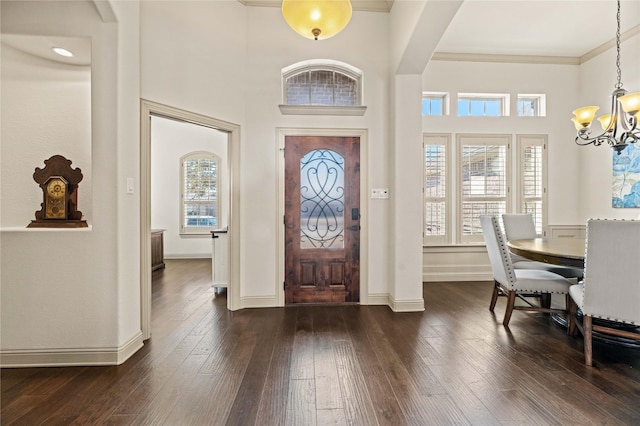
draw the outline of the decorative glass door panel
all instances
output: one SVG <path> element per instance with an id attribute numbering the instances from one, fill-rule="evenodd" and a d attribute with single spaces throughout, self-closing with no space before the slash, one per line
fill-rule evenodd
<path id="1" fill-rule="evenodd" d="M 303 157 L 300 162 L 300 245 L 301 249 L 322 248 L 344 248 L 344 160 L 341 155 L 331 150 L 318 149 L 310 152 Z"/>

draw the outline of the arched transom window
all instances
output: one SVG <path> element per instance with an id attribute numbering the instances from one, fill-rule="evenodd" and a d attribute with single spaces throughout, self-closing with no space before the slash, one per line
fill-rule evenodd
<path id="1" fill-rule="evenodd" d="M 283 69 L 282 74 L 283 97 L 284 103 L 281 107 L 281 111 L 286 114 L 319 114 L 342 115 L 363 115 L 366 108 L 362 106 L 362 72 L 347 64 L 327 60 L 304 61 Z"/>

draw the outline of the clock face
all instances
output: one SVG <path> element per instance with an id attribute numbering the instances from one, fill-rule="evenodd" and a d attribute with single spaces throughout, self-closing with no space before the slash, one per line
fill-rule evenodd
<path id="1" fill-rule="evenodd" d="M 64 198 L 66 191 L 66 183 L 59 178 L 51 179 L 47 186 L 47 191 L 48 195 L 55 199 Z"/>
<path id="2" fill-rule="evenodd" d="M 45 219 L 66 219 L 66 197 L 65 197 L 67 190 L 66 182 L 59 178 L 53 178 L 46 184 L 45 203 Z"/>

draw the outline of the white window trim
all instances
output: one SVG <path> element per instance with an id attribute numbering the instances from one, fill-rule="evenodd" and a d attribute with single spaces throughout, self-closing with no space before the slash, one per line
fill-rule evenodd
<path id="1" fill-rule="evenodd" d="M 497 118 L 496 116 L 479 116 L 471 115 L 461 116 L 458 107 L 458 101 L 462 99 L 477 100 L 501 100 L 501 115 L 497 117 L 505 117 L 509 116 L 510 106 L 510 95 L 503 93 L 457 93 L 456 106 L 457 116 L 465 118 L 470 117 Z"/>
<path id="2" fill-rule="evenodd" d="M 211 231 L 220 227 L 188 227 L 184 226 L 185 220 L 185 211 L 184 188 L 185 184 L 184 161 L 193 157 L 211 159 L 216 162 L 216 191 L 217 195 L 216 202 L 216 220 L 219 225 L 221 208 L 220 185 L 220 177 L 219 173 L 221 161 L 220 157 L 211 152 L 205 151 L 194 151 L 183 155 L 180 159 L 180 197 L 179 201 L 180 215 L 180 222 L 179 227 L 180 231 L 180 235 L 187 235 L 198 236 L 203 235 L 210 236 Z"/>
<path id="3" fill-rule="evenodd" d="M 422 115 L 426 117 L 431 117 L 448 116 L 450 111 L 450 98 L 448 92 L 422 92 L 422 99 L 442 99 L 443 108 L 442 115 L 432 115 L 434 114 Z"/>
<path id="4" fill-rule="evenodd" d="M 457 188 L 455 205 L 456 213 L 456 244 L 484 244 L 484 235 L 463 236 L 462 228 L 463 224 L 463 216 L 462 207 L 465 200 L 462 195 L 463 193 L 463 181 L 461 174 L 463 169 L 462 158 L 462 145 L 487 145 L 487 139 L 495 139 L 489 144 L 493 146 L 500 145 L 506 146 L 505 160 L 505 177 L 506 193 L 504 198 L 501 197 L 493 199 L 488 197 L 483 200 L 490 201 L 499 201 L 504 199 L 506 204 L 506 212 L 510 211 L 512 205 L 511 188 L 511 165 L 512 161 L 510 148 L 511 144 L 511 134 L 463 134 L 461 133 L 456 135 L 456 167 L 455 172 L 457 176 Z"/>
<path id="5" fill-rule="evenodd" d="M 452 175 L 453 171 L 451 165 L 451 161 L 453 154 L 451 139 L 451 134 L 447 133 L 428 133 L 423 135 L 423 159 L 426 153 L 426 145 L 445 145 L 445 195 L 444 199 L 445 205 L 445 235 L 441 236 L 426 236 L 423 229 L 423 246 L 436 246 L 449 245 L 452 240 L 452 207 Z M 424 188 L 425 165 L 425 161 L 423 160 L 423 227 L 426 221 L 426 213 L 424 204 L 426 203 L 426 192 Z"/>
<path id="6" fill-rule="evenodd" d="M 523 176 L 524 170 L 524 151 L 527 146 L 542 146 L 543 149 L 542 158 L 543 165 L 542 170 L 542 220 L 541 227 L 543 231 L 547 228 L 548 222 L 548 152 L 547 148 L 548 144 L 548 136 L 545 134 L 516 134 L 516 144 L 518 156 L 518 160 L 516 164 L 518 181 L 518 189 L 516 197 L 516 212 L 520 213 L 524 213 L 524 180 Z"/>
<path id="7" fill-rule="evenodd" d="M 517 116 L 522 118 L 545 117 L 546 115 L 546 94 L 517 94 L 516 109 Z M 536 111 L 534 116 L 526 116 L 520 115 L 518 105 L 521 99 L 536 99 Z"/>
<path id="8" fill-rule="evenodd" d="M 333 60 L 323 59 L 316 59 L 299 62 L 286 67 L 281 70 L 281 103 L 279 109 L 283 115 L 321 115 L 344 116 L 363 116 L 367 108 L 363 105 L 364 95 L 364 78 L 362 70 L 345 63 Z M 318 70 L 324 70 L 336 72 L 343 74 L 355 80 L 357 86 L 356 105 L 352 106 L 316 105 L 290 105 L 286 104 L 286 81 L 288 77 L 306 71 L 315 71 Z"/>

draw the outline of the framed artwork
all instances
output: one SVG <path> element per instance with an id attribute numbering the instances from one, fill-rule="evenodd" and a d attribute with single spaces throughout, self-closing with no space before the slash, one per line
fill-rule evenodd
<path id="1" fill-rule="evenodd" d="M 640 208 L 640 147 L 635 144 L 630 144 L 619 154 L 613 152 L 613 174 L 612 197 L 612 207 L 617 208 Z"/>

